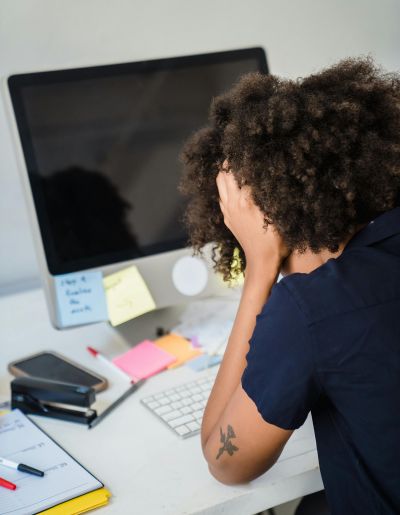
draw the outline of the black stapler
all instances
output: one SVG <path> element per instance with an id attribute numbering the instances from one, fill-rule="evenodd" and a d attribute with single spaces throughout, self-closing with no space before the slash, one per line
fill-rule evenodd
<path id="1" fill-rule="evenodd" d="M 68 383 L 64 383 L 50 380 L 32 377 L 23 376 L 15 379 L 11 382 L 11 403 L 12 409 L 19 408 L 24 414 L 32 414 L 85 424 L 90 424 L 97 416 L 97 412 L 89 407 L 95 402 L 95 390 L 91 387 Z M 60 406 L 60 404 L 65 405 L 69 405 L 90 408 L 86 410 L 78 410 Z"/>

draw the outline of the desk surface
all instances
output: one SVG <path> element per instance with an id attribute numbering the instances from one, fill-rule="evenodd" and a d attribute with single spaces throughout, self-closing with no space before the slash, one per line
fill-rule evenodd
<path id="1" fill-rule="evenodd" d="M 139 403 L 141 398 L 212 372 L 197 373 L 185 366 L 178 369 L 164 372 L 148 380 L 143 387 L 93 430 L 71 423 L 34 417 L 37 423 L 104 483 L 114 494 L 108 507 L 103 509 L 104 513 L 115 514 L 145 513 L 149 515 L 214 514 L 249 515 L 323 488 L 319 470 L 312 423 L 310 419 L 292 436 L 275 466 L 263 476 L 246 485 L 233 487 L 220 484 L 210 475 L 201 451 L 199 435 L 182 441 Z M 94 407 L 101 411 L 127 387 L 119 377 L 111 377 L 110 371 L 88 354 L 85 346 L 92 345 L 108 356 L 114 356 L 128 349 L 126 340 L 108 324 L 99 324 L 59 332 L 50 326 L 42 290 L 35 290 L 0 298 L 0 401 L 10 399 L 9 386 L 11 377 L 6 370 L 7 363 L 41 350 L 55 350 L 108 377 L 110 381 L 110 388 L 100 394 Z"/>

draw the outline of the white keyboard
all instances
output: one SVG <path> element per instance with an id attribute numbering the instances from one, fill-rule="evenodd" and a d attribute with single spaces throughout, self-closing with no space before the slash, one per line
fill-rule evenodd
<path id="1" fill-rule="evenodd" d="M 163 422 L 178 435 L 183 438 L 187 438 L 200 433 L 201 423 L 206 403 L 215 380 L 215 373 L 214 375 L 201 378 L 164 391 L 154 395 L 141 399 L 142 403 Z"/>

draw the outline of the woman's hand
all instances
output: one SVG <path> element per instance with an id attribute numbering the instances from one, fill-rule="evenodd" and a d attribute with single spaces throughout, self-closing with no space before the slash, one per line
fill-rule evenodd
<path id="1" fill-rule="evenodd" d="M 285 257 L 289 254 L 288 250 L 285 246 L 281 237 L 271 224 L 265 229 L 264 214 L 253 201 L 250 188 L 246 186 L 239 187 L 236 180 L 231 172 L 227 171 L 221 171 L 218 175 L 216 180 L 220 199 L 220 207 L 224 217 L 224 222 L 241 246 L 246 256 L 246 262 L 248 266 L 266 265 L 272 261 L 279 266 Z"/>

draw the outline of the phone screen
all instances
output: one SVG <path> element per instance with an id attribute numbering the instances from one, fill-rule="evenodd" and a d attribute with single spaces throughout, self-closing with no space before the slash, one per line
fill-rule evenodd
<path id="1" fill-rule="evenodd" d="M 43 353 L 41 354 L 14 364 L 14 367 L 22 371 L 27 375 L 40 378 L 45 379 L 76 384 L 92 387 L 102 382 L 100 378 L 85 371 L 64 360 L 57 356 L 50 353 Z"/>

